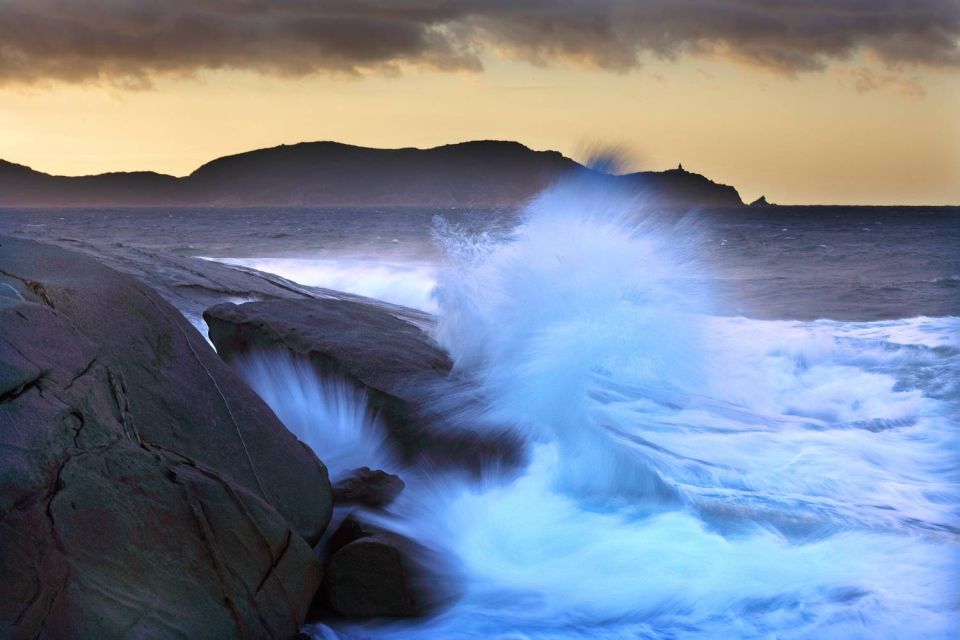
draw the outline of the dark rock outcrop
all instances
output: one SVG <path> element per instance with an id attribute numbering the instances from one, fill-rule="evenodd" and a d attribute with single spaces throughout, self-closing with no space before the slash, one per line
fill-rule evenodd
<path id="1" fill-rule="evenodd" d="M 81 255 L 29 241 L 0 238 L 0 541 L 0 637 L 79 638 L 161 637 L 182 638 L 256 637 L 285 638 L 296 633 L 320 579 L 320 568 L 310 546 L 323 532 L 331 514 L 331 497 L 325 467 L 286 430 L 265 404 L 242 383 L 177 312 L 148 288 Z"/>
<path id="2" fill-rule="evenodd" d="M 722 207 L 726 208 L 741 207 L 743 203 L 737 191 L 733 186 L 717 183 L 702 175 L 684 170 L 681 166 L 676 169 L 659 172 L 648 171 L 623 175 L 617 178 L 618 182 L 641 193 L 650 204 L 666 207 Z"/>
<path id="3" fill-rule="evenodd" d="M 759 198 L 753 201 L 748 206 L 753 207 L 759 208 L 773 206 L 766 200 L 765 196 L 760 196 Z"/>
<path id="4" fill-rule="evenodd" d="M 345 546 L 332 555 L 325 566 L 325 577 L 321 588 L 325 605 L 336 614 L 348 617 L 376 617 L 380 616 L 403 617 L 420 615 L 426 610 L 418 598 L 417 590 L 409 580 L 411 572 L 406 559 L 395 539 L 384 534 L 361 538 Z"/>
<path id="5" fill-rule="evenodd" d="M 312 142 L 261 149 L 215 159 L 182 178 L 148 172 L 115 173 L 82 177 L 50 176 L 21 165 L 0 161 L 0 206 L 107 206 L 208 205 L 365 207 L 370 206 L 460 207 L 519 207 L 545 187 L 572 172 L 595 173 L 556 151 L 535 151 L 517 142 L 484 140 L 445 145 L 429 149 L 375 149 L 331 142 Z M 738 206 L 742 203 L 735 189 L 690 172 L 673 170 L 661 172 L 645 172 L 613 177 L 614 182 L 647 193 L 652 204 L 667 206 Z"/>
<path id="6" fill-rule="evenodd" d="M 335 505 L 357 505 L 375 508 L 382 508 L 393 502 L 399 494 L 404 490 L 405 484 L 399 476 L 380 470 L 372 470 L 366 466 L 356 469 L 347 476 L 334 484 L 333 489 L 333 497 Z"/>
<path id="7" fill-rule="evenodd" d="M 346 518 L 328 542 L 323 582 L 317 594 L 316 604 L 319 610 L 346 617 L 366 618 L 373 617 L 407 617 L 420 616 L 440 606 L 450 598 L 429 565 L 436 565 L 437 559 L 425 548 L 402 536 L 362 521 L 351 515 Z"/>
<path id="8" fill-rule="evenodd" d="M 220 355 L 228 362 L 251 352 L 287 351 L 295 357 L 306 358 L 321 375 L 332 373 L 342 376 L 364 390 L 370 405 L 388 427 L 390 440 L 402 462 L 409 464 L 422 463 L 439 467 L 462 467 L 478 473 L 486 463 L 508 468 L 517 465 L 521 456 L 517 438 L 505 430 L 470 431 L 448 423 L 440 424 L 444 417 L 429 413 L 428 398 L 456 394 L 457 382 L 449 376 L 452 365 L 446 353 L 421 329 L 389 308 L 377 304 L 341 299 L 271 301 L 216 305 L 204 313 L 210 337 Z"/>

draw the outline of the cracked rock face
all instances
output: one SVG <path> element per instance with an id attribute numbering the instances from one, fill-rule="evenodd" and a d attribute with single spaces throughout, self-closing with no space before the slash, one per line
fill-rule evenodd
<path id="1" fill-rule="evenodd" d="M 325 468 L 226 367 L 185 320 L 148 288 L 77 254 L 33 242 L 0 238 L 0 576 L 0 638 L 285 638 L 296 634 L 320 580 L 320 566 L 310 547 L 322 533 L 330 517 L 330 491 Z"/>

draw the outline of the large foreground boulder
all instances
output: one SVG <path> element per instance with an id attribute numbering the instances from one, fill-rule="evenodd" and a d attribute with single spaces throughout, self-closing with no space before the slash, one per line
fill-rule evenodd
<path id="1" fill-rule="evenodd" d="M 0 238 L 0 633 L 3 638 L 286 638 L 296 633 L 322 576 L 311 546 L 323 532 L 330 517 L 331 495 L 325 468 L 219 358 L 181 316 L 150 289 L 81 255 L 29 241 Z"/>
<path id="2" fill-rule="evenodd" d="M 265 301 L 240 304 L 224 303 L 208 309 L 204 314 L 210 337 L 220 355 L 229 363 L 252 353 L 266 353 L 279 350 L 309 361 L 320 375 L 331 374 L 341 376 L 363 390 L 371 407 L 388 427 L 390 440 L 404 464 L 423 463 L 438 467 L 460 467 L 476 472 L 487 465 L 503 468 L 513 467 L 519 462 L 521 449 L 515 436 L 506 430 L 490 429 L 472 430 L 447 419 L 454 411 L 442 413 L 432 410 L 437 400 L 453 397 L 467 401 L 462 381 L 451 376 L 452 364 L 448 356 L 422 329 L 391 307 L 373 302 L 330 298 L 326 299 Z"/>

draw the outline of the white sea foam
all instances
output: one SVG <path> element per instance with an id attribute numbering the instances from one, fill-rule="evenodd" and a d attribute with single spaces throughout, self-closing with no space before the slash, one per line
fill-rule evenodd
<path id="1" fill-rule="evenodd" d="M 395 261 L 356 257 L 337 258 L 323 257 L 319 258 L 229 258 L 220 260 L 226 263 L 252 268 L 277 275 L 301 284 L 327 288 L 381 300 L 429 312 L 436 312 L 437 308 L 431 294 L 436 282 L 436 267 L 430 263 Z"/>
<path id="2" fill-rule="evenodd" d="M 393 469 L 394 465 L 384 439 L 384 432 L 378 418 L 367 405 L 366 393 L 352 384 L 341 375 L 318 373 L 308 361 L 279 352 L 254 352 L 238 358 L 233 364 L 247 382 L 274 411 L 287 428 L 312 449 L 326 464 L 332 478 L 336 479 L 352 469 L 363 466 L 384 469 Z"/>
<path id="3" fill-rule="evenodd" d="M 690 221 L 666 225 L 646 215 L 637 202 L 577 180 L 548 191 L 530 206 L 523 225 L 506 244 L 442 232 L 450 262 L 440 272 L 410 270 L 421 294 L 437 283 L 438 337 L 459 367 L 472 372 L 489 400 L 476 421 L 513 425 L 532 441 L 531 464 L 512 480 L 479 485 L 443 476 L 413 477 L 395 509 L 398 527 L 457 562 L 463 597 L 432 619 L 376 625 L 341 624 L 311 629 L 320 638 L 949 638 L 960 625 L 960 387 L 960 318 L 919 318 L 866 323 L 770 321 L 712 316 L 698 257 L 698 227 Z M 351 464 L 378 465 L 378 444 L 366 449 L 370 418 L 357 394 L 342 401 L 309 370 L 290 365 L 253 374 L 245 374 L 291 428 L 330 460 L 348 450 Z M 350 406 L 349 416 L 318 417 L 335 406 Z M 351 273 L 363 267 L 351 262 L 324 273 Z M 339 434 L 345 424 L 352 437 L 327 436 L 328 423 Z"/>

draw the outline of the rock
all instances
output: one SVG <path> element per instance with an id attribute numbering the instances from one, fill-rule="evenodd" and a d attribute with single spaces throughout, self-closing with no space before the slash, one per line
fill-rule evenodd
<path id="1" fill-rule="evenodd" d="M 351 513 L 344 518 L 336 529 L 326 542 L 324 546 L 324 553 L 328 558 L 341 548 L 352 542 L 361 538 L 371 536 L 380 533 L 387 533 L 383 529 L 375 527 L 357 517 L 355 513 Z"/>
<path id="2" fill-rule="evenodd" d="M 96 359 L 111 368 L 116 385 L 129 407 L 128 412 L 137 416 L 140 437 L 154 445 L 168 448 L 235 479 L 269 501 L 309 543 L 317 541 L 324 531 L 332 508 L 326 469 L 316 456 L 283 426 L 265 403 L 219 358 L 194 328 L 174 309 L 148 287 L 77 253 L 26 240 L 0 238 L 0 279 L 66 317 L 79 333 L 96 345 Z"/>
<path id="3" fill-rule="evenodd" d="M 452 368 L 450 358 L 420 328 L 377 305 L 345 300 L 321 299 L 317 300 L 281 300 L 238 304 L 225 303 L 207 310 L 203 316 L 210 326 L 210 335 L 222 356 L 229 357 L 255 347 L 268 348 L 280 347 L 296 354 L 310 355 L 315 363 L 325 369 L 346 373 L 366 386 L 396 396 L 446 377 Z"/>
<path id="4" fill-rule="evenodd" d="M 405 484 L 400 477 L 380 470 L 372 470 L 367 467 L 362 467 L 353 471 L 350 475 L 334 484 L 333 489 L 333 500 L 336 505 L 359 505 L 376 508 L 382 508 L 392 503 L 404 488 Z"/>
<path id="5" fill-rule="evenodd" d="M 250 300 L 262 300 L 319 297 L 324 290 L 298 285 L 275 275 L 240 267 L 230 266 L 210 260 L 178 255 L 157 250 L 120 244 L 92 243 L 71 238 L 51 237 L 47 228 L 29 229 L 43 242 L 56 245 L 91 257 L 112 270 L 132 276 L 148 286 L 190 319 L 199 320 L 204 310 L 218 303 L 239 298 Z"/>
<path id="6" fill-rule="evenodd" d="M 307 359 L 320 375 L 339 374 L 364 391 L 372 408 L 388 427 L 390 440 L 404 463 L 423 463 L 438 467 L 461 467 L 478 473 L 485 464 L 507 469 L 516 467 L 522 458 L 520 442 L 506 429 L 467 430 L 428 409 L 432 398 L 443 398 L 459 393 L 462 382 L 450 375 L 452 364 L 447 354 L 419 327 L 392 306 L 381 305 L 374 301 L 335 299 L 283 300 L 218 305 L 207 310 L 203 316 L 210 329 L 209 335 L 219 354 L 229 363 L 249 353 L 285 350 L 295 357 Z"/>
<path id="7" fill-rule="evenodd" d="M 407 617 L 424 615 L 438 606 L 450 596 L 444 593 L 437 575 L 427 567 L 437 561 L 425 548 L 400 535 L 368 524 L 351 515 L 346 518 L 327 543 L 328 558 L 324 571 L 324 581 L 316 596 L 320 608 L 344 617 Z"/>
<path id="8" fill-rule="evenodd" d="M 325 468 L 215 354 L 184 318 L 148 288 L 81 255 L 29 241 L 0 238 L 0 375 L 0 607 L 0 637 L 79 638 L 161 637 L 179 638 L 290 637 L 298 631 L 322 575 L 310 543 L 321 536 L 330 517 L 331 497 Z"/>
<path id="9" fill-rule="evenodd" d="M 424 612 L 423 606 L 418 600 L 416 591 L 408 580 L 409 572 L 402 553 L 390 537 L 377 535 L 360 539 L 347 545 L 335 553 L 328 561 L 322 589 L 325 603 L 335 614 L 348 617 L 376 617 L 383 616 L 398 617 L 417 616 Z"/>
<path id="10" fill-rule="evenodd" d="M 199 324 L 205 310 L 217 304 L 240 299 L 254 301 L 288 299 L 342 299 L 369 302 L 368 298 L 338 291 L 295 283 L 277 275 L 237 265 L 229 265 L 210 260 L 180 255 L 157 249 L 125 245 L 121 243 L 92 242 L 52 234 L 48 226 L 28 226 L 15 230 L 18 236 L 28 233 L 41 242 L 59 247 L 88 256 L 112 270 L 132 276 L 147 286 L 176 308 L 192 322 Z M 394 313 L 417 326 L 432 327 L 436 320 L 430 314 L 407 308 L 381 303 Z M 0 295 L 10 294 L 10 290 L 0 287 Z"/>
<path id="11" fill-rule="evenodd" d="M 748 205 L 751 207 L 764 207 L 773 206 L 766 200 L 765 196 L 762 196 L 757 199 L 753 201 Z"/>

